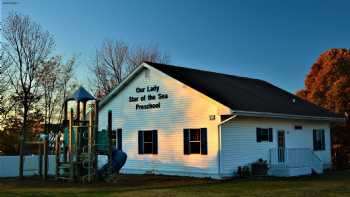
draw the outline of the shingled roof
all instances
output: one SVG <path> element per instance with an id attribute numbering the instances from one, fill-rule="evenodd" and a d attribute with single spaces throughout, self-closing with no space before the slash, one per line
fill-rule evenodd
<path id="1" fill-rule="evenodd" d="M 145 63 L 181 82 L 194 89 L 219 102 L 230 108 L 234 111 L 244 111 L 293 115 L 315 117 L 340 118 L 344 118 L 343 116 L 335 114 L 302 99 L 294 95 L 265 81 L 261 80 L 218 73 L 188 68 L 169 65 L 146 62 Z"/>

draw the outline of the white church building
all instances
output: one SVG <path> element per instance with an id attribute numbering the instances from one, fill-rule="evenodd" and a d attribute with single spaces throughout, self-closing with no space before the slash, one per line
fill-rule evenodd
<path id="1" fill-rule="evenodd" d="M 109 94 L 101 100 L 99 107 L 99 130 L 107 128 L 107 113 L 112 110 L 112 127 L 119 132 L 117 143 L 128 156 L 127 162 L 120 172 L 125 173 L 142 174 L 146 173 L 170 175 L 222 178 L 235 176 L 239 166 L 249 165 L 261 158 L 267 161 L 269 168 L 268 174 L 276 176 L 295 176 L 309 174 L 313 172 L 322 173 L 324 169 L 331 167 L 331 150 L 330 123 L 344 121 L 344 117 L 335 114 L 301 99 L 265 81 L 175 66 L 145 62 L 132 72 Z"/>

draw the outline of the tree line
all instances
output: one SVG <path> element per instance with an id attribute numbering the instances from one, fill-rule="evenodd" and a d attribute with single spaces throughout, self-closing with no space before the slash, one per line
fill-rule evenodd
<path id="1" fill-rule="evenodd" d="M 331 125 L 333 160 L 337 168 L 343 168 L 350 167 L 350 117 L 349 119 L 350 111 L 350 50 L 344 48 L 342 49 L 331 49 L 323 53 L 312 66 L 305 80 L 305 87 L 296 93 L 299 97 L 313 103 L 318 106 L 324 107 L 330 111 L 343 116 L 346 120 L 345 124 L 343 123 L 334 123 Z"/>

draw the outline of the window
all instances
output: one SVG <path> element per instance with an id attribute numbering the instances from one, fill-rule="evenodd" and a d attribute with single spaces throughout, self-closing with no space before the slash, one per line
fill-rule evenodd
<path id="1" fill-rule="evenodd" d="M 139 131 L 138 134 L 139 153 L 140 154 L 157 154 L 158 152 L 158 145 L 157 134 L 157 130 L 147 130 L 143 131 Z"/>
<path id="2" fill-rule="evenodd" d="M 199 129 L 184 129 L 184 154 L 188 155 L 189 154 L 201 154 L 206 155 L 207 153 L 207 130 L 206 128 L 203 128 Z"/>
<path id="3" fill-rule="evenodd" d="M 117 130 L 117 134 L 116 132 L 117 138 L 117 148 L 118 150 L 122 150 L 122 129 L 120 128 L 118 129 Z"/>
<path id="4" fill-rule="evenodd" d="M 295 125 L 294 129 L 295 127 L 295 130 L 302 130 L 304 128 L 300 125 Z"/>
<path id="5" fill-rule="evenodd" d="M 200 137 L 200 129 L 194 129 L 190 130 L 190 140 L 189 142 L 190 146 L 190 150 L 192 154 L 198 154 L 202 153 L 200 151 L 200 142 L 201 144 Z"/>
<path id="6" fill-rule="evenodd" d="M 314 129 L 313 132 L 313 147 L 315 151 L 325 150 L 325 135 L 324 130 L 318 129 Z"/>
<path id="7" fill-rule="evenodd" d="M 147 154 L 152 154 L 153 152 L 153 131 L 145 131 L 143 132 L 144 142 L 143 146 L 144 152 L 142 153 Z"/>
<path id="8" fill-rule="evenodd" d="M 256 133 L 257 138 L 257 142 L 272 142 L 273 140 L 273 129 L 271 128 L 257 128 Z"/>

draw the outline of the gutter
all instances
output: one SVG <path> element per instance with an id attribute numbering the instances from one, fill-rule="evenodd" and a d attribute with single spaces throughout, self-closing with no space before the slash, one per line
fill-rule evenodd
<path id="1" fill-rule="evenodd" d="M 314 116 L 294 115 L 278 113 L 264 112 L 244 111 L 237 110 L 237 111 L 232 110 L 232 113 L 239 116 L 258 117 L 278 118 L 285 119 L 305 120 L 325 121 L 336 122 L 344 123 L 346 120 L 346 118 L 344 116 L 343 118 L 339 117 L 328 117 Z"/>
<path id="2" fill-rule="evenodd" d="M 221 176 L 221 153 L 222 149 L 221 144 L 221 126 L 224 124 L 237 117 L 237 115 L 232 115 L 232 116 L 223 121 L 218 124 L 218 149 L 219 147 L 218 156 L 218 174 L 220 178 Z"/>

